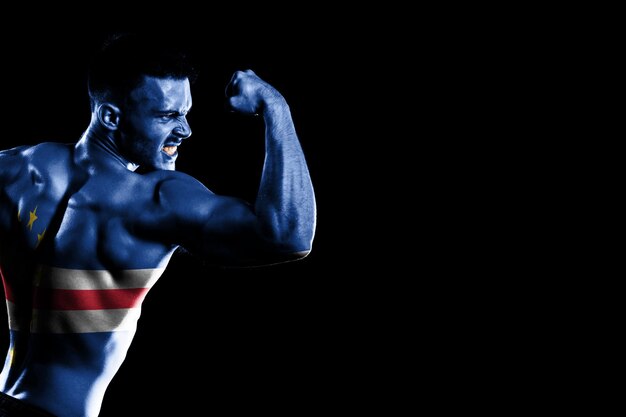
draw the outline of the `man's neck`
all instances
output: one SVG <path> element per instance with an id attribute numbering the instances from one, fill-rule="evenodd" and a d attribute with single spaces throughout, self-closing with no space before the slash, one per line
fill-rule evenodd
<path id="1" fill-rule="evenodd" d="M 76 154 L 78 158 L 78 162 L 87 162 L 91 164 L 118 167 L 123 167 L 131 171 L 135 171 L 139 166 L 129 161 L 123 157 L 116 142 L 108 134 L 97 129 L 90 125 L 76 145 Z"/>

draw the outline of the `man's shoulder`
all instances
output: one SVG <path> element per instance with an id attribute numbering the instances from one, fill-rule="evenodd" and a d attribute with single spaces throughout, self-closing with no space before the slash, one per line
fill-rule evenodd
<path id="1" fill-rule="evenodd" d="M 154 186 L 154 196 L 160 205 L 175 210 L 180 209 L 184 210 L 204 201 L 214 194 L 205 185 L 190 175 L 177 171 L 155 171 L 144 175 Z"/>
<path id="2" fill-rule="evenodd" d="M 50 156 L 56 158 L 61 157 L 69 157 L 71 154 L 75 144 L 60 143 L 52 142 L 44 142 L 39 144 L 28 147 L 22 152 L 26 155 L 34 157 L 42 160 L 43 161 L 49 161 Z"/>
<path id="3" fill-rule="evenodd" d="M 60 173 L 62 178 L 67 172 L 67 167 L 71 160 L 73 146 L 69 144 L 47 142 L 29 146 L 22 146 L 0 151 L 0 181 L 4 184 L 12 182 L 20 178 L 32 177 L 35 178 L 59 177 Z"/>
<path id="4" fill-rule="evenodd" d="M 6 164 L 12 163 L 14 164 L 24 159 L 27 153 L 33 146 L 19 146 L 8 149 L 0 150 L 0 160 L 3 164 L 3 168 L 7 166 Z"/>
<path id="5" fill-rule="evenodd" d="M 66 144 L 49 142 L 39 143 L 41 144 L 20 146 L 5 150 L 0 151 L 0 159 L 8 161 L 11 160 L 17 162 L 26 162 L 49 163 L 54 161 L 61 157 L 65 156 L 69 157 L 73 148 L 71 144 Z"/>
<path id="6" fill-rule="evenodd" d="M 144 178 L 154 183 L 159 189 L 164 187 L 169 188 L 171 187 L 194 188 L 202 189 L 208 192 L 208 189 L 199 181 L 190 175 L 179 171 L 175 171 L 159 170 L 144 174 Z"/>
<path id="7" fill-rule="evenodd" d="M 19 147 L 9 148 L 11 149 L 0 150 L 0 158 L 8 158 L 8 157 L 22 154 L 23 151 L 31 147 L 27 146 L 17 146 Z"/>
<path id="8" fill-rule="evenodd" d="M 11 181 L 17 176 L 21 174 L 25 169 L 29 169 L 33 165 L 41 165 L 34 161 L 40 159 L 43 162 L 47 161 L 51 158 L 41 158 L 39 157 L 42 152 L 48 154 L 49 157 L 53 157 L 59 151 L 54 151 L 46 144 L 29 146 L 28 145 L 15 147 L 0 151 L 0 178 L 5 181 Z M 50 148 L 49 151 L 45 149 Z"/>

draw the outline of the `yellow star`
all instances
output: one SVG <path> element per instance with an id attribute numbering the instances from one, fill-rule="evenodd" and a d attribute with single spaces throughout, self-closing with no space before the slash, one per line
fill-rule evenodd
<path id="1" fill-rule="evenodd" d="M 38 218 L 36 215 L 37 205 L 36 208 L 35 207 L 34 211 L 30 211 L 30 216 L 29 221 L 27 225 L 31 231 L 34 223 Z"/>
<path id="2" fill-rule="evenodd" d="M 37 247 L 40 244 L 45 234 L 46 230 L 45 228 L 44 230 L 41 234 L 37 234 Z"/>

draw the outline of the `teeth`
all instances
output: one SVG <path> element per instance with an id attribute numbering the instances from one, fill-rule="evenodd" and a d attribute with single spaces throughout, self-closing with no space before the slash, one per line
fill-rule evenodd
<path id="1" fill-rule="evenodd" d="M 170 156 L 172 156 L 176 153 L 177 149 L 177 146 L 165 146 L 164 148 L 163 146 L 163 151 Z"/>

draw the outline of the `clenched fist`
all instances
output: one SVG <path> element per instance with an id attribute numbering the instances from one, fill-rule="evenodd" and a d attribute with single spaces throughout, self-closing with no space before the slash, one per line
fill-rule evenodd
<path id="1" fill-rule="evenodd" d="M 232 77 L 226 88 L 226 95 L 229 104 L 232 110 L 246 114 L 260 114 L 266 105 L 283 100 L 282 96 L 277 90 L 257 76 L 252 70 L 246 70 L 244 71 L 236 71 Z"/>

